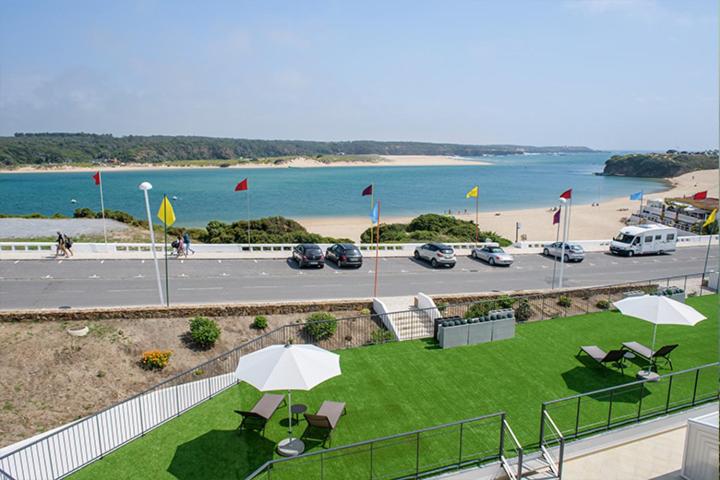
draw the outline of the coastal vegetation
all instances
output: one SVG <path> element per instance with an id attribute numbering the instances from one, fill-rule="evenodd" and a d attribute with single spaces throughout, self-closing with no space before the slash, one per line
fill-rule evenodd
<path id="1" fill-rule="evenodd" d="M 0 164 L 9 167 L 28 165 L 89 165 L 101 163 L 111 164 L 156 163 L 210 162 L 219 166 L 227 166 L 238 163 L 268 163 L 282 161 L 290 156 L 309 156 L 323 162 L 332 162 L 338 157 L 345 161 L 372 161 L 372 158 L 358 158 L 354 156 L 381 155 L 426 155 L 471 156 L 558 152 L 587 152 L 592 151 L 585 147 L 552 146 L 544 147 L 505 145 L 470 145 L 418 142 L 341 141 L 331 142 L 288 140 L 266 140 L 179 136 L 130 136 L 118 137 L 108 134 L 68 133 L 17 133 L 12 137 L 0 137 Z"/>
<path id="2" fill-rule="evenodd" d="M 606 161 L 603 173 L 604 175 L 660 178 L 675 177 L 690 172 L 699 170 L 714 169 L 718 167 L 718 151 L 693 152 L 669 150 L 664 153 L 630 154 L 626 155 L 615 155 Z"/>
<path id="3" fill-rule="evenodd" d="M 379 229 L 379 242 L 384 243 L 400 243 L 433 241 L 448 242 L 473 242 L 476 238 L 476 226 L 474 222 L 462 220 L 448 215 L 425 214 L 417 217 L 407 224 L 398 223 L 390 224 L 380 224 Z M 485 231 L 479 231 L 480 240 L 489 239 L 503 246 L 511 245 L 511 241 L 493 232 Z M 366 229 L 361 236 L 361 242 L 366 243 L 371 243 L 375 241 L 376 229 Z"/>

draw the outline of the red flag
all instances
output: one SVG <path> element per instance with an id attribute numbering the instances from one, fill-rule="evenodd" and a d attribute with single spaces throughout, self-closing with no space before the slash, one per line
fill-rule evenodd
<path id="1" fill-rule="evenodd" d="M 362 191 L 362 196 L 372 195 L 373 191 L 373 186 L 372 184 L 368 186 Z"/>
<path id="2" fill-rule="evenodd" d="M 702 191 L 704 192 L 699 192 L 693 195 L 693 200 L 702 200 L 707 198 L 707 191 Z"/>
<path id="3" fill-rule="evenodd" d="M 553 225 L 561 223 L 560 222 L 560 220 L 561 210 L 559 209 L 554 213 L 553 218 Z"/>
<path id="4" fill-rule="evenodd" d="M 101 183 L 101 174 L 99 171 L 94 175 L 91 177 L 94 179 L 95 185 L 100 185 Z"/>
<path id="5" fill-rule="evenodd" d="M 560 198 L 571 199 L 572 197 L 572 189 L 568 189 L 560 195 Z"/>
<path id="6" fill-rule="evenodd" d="M 244 179 L 236 185 L 234 191 L 244 191 L 248 190 L 248 178 Z"/>

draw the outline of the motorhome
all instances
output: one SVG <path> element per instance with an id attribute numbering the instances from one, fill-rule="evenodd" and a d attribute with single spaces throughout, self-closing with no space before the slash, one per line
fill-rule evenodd
<path id="1" fill-rule="evenodd" d="M 623 255 L 628 256 L 654 254 L 662 254 L 676 251 L 677 235 L 677 230 L 676 228 L 655 224 L 644 224 L 642 225 L 630 226 L 622 228 L 618 234 L 612 241 L 610 247 L 610 252 L 617 255 Z"/>

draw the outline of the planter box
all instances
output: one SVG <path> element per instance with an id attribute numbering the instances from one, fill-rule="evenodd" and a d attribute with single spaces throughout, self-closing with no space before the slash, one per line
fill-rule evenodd
<path id="1" fill-rule="evenodd" d="M 468 325 L 458 325 L 460 326 L 444 327 L 440 327 L 438 336 L 441 348 L 450 348 L 463 345 L 467 345 L 468 333 Z"/>
<path id="2" fill-rule="evenodd" d="M 486 321 L 488 322 L 473 323 L 468 325 L 468 339 L 467 343 L 470 345 L 489 342 L 492 341 L 492 337 L 493 325 L 495 322 Z"/>

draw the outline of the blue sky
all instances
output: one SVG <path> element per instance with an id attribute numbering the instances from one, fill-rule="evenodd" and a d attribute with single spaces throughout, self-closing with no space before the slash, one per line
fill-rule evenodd
<path id="1" fill-rule="evenodd" d="M 180 134 L 252 138 L 408 140 L 486 144 L 581 145 L 604 149 L 716 148 L 718 139 L 718 12 L 715 0 L 655 1 L 650 0 L 544 1 L 364 1 L 360 2 L 196 1 L 5 1 L 0 4 L 0 136 L 20 131 L 81 131 L 117 134 Z"/>

